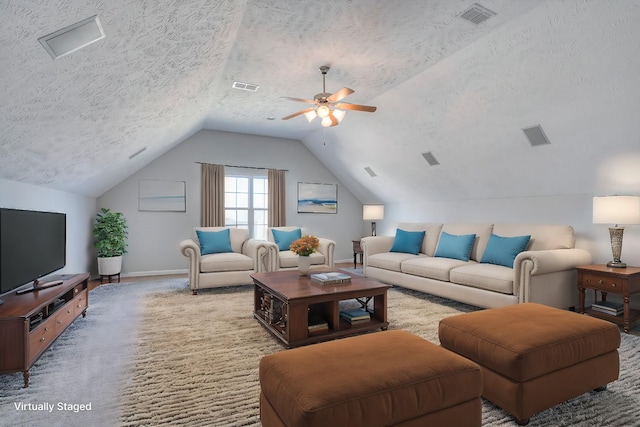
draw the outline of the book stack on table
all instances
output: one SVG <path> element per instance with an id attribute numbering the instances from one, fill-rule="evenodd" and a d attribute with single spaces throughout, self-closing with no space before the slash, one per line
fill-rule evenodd
<path id="1" fill-rule="evenodd" d="M 623 303 L 618 303 L 607 301 L 595 301 L 592 306 L 591 309 L 595 311 L 608 314 L 613 316 L 617 316 L 624 313 Z"/>
<path id="2" fill-rule="evenodd" d="M 328 322 L 324 319 L 318 316 L 310 315 L 308 322 L 308 330 L 309 336 L 319 335 L 321 334 L 328 333 L 329 329 Z"/>
<path id="3" fill-rule="evenodd" d="M 370 319 L 370 312 L 360 309 L 355 310 L 341 311 L 339 316 L 351 324 L 356 324 L 369 321 Z"/>
<path id="4" fill-rule="evenodd" d="M 343 273 L 335 272 L 329 272 L 325 273 L 318 273 L 310 275 L 310 279 L 315 282 L 325 285 L 340 284 L 345 284 L 351 282 L 351 276 Z"/>

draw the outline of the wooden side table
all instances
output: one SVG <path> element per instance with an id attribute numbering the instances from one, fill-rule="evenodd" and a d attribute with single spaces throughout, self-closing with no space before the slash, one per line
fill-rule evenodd
<path id="1" fill-rule="evenodd" d="M 640 319 L 640 310 L 630 309 L 630 299 L 633 294 L 640 293 L 640 267 L 612 268 L 605 265 L 589 265 L 577 267 L 578 277 L 579 303 L 579 313 L 585 313 L 589 315 L 607 320 L 623 326 L 625 334 L 629 332 L 630 324 Z M 594 289 L 595 299 L 597 301 L 598 292 L 600 292 L 602 301 L 606 301 L 608 292 L 622 296 L 624 309 L 622 316 L 615 316 L 595 311 L 590 308 L 585 308 L 585 289 Z"/>
<path id="2" fill-rule="evenodd" d="M 354 261 L 354 269 L 357 268 L 357 255 L 360 255 L 360 263 L 363 263 L 363 251 L 361 247 L 360 240 L 352 240 L 353 245 Z"/>

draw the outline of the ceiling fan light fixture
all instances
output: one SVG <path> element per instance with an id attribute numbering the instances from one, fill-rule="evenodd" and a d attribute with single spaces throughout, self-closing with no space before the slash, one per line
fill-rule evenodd
<path id="1" fill-rule="evenodd" d="M 324 105 L 321 105 L 317 107 L 316 112 L 317 116 L 323 119 L 328 117 L 330 114 L 330 110 L 328 106 Z"/>
<path id="2" fill-rule="evenodd" d="M 332 121 L 330 117 L 328 116 L 322 119 L 321 125 L 324 127 L 328 127 L 332 126 Z"/>
<path id="3" fill-rule="evenodd" d="M 335 109 L 334 111 L 333 109 L 333 115 L 340 123 L 342 120 L 345 116 L 346 112 L 342 110 Z"/>
<path id="4" fill-rule="evenodd" d="M 311 123 L 317 116 L 315 109 L 304 114 L 309 123 Z"/>

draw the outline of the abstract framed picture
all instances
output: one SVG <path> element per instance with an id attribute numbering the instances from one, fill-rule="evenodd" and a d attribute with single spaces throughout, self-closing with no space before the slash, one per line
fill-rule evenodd
<path id="1" fill-rule="evenodd" d="M 176 212 L 186 212 L 186 181 L 146 180 L 139 180 L 139 211 Z"/>
<path id="2" fill-rule="evenodd" d="M 337 214 L 337 184 L 325 184 L 298 182 L 298 189 L 297 212 L 302 213 Z"/>

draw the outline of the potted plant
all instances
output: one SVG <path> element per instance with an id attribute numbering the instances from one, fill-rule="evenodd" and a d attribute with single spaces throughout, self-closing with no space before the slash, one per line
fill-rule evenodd
<path id="1" fill-rule="evenodd" d="M 290 250 L 298 255 L 299 255 L 298 265 L 298 269 L 301 275 L 309 275 L 310 271 L 310 255 L 316 252 L 319 246 L 319 239 L 312 235 L 305 235 L 291 243 Z"/>
<path id="2" fill-rule="evenodd" d="M 127 245 L 126 240 L 128 232 L 128 226 L 123 214 L 118 212 L 112 212 L 108 209 L 102 208 L 101 212 L 97 213 L 96 221 L 93 227 L 93 236 L 96 239 L 94 245 L 97 249 L 98 265 L 98 271 L 101 276 L 107 276 L 116 275 L 121 272 L 122 260 L 122 255 L 128 252 L 126 249 Z"/>

